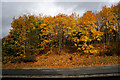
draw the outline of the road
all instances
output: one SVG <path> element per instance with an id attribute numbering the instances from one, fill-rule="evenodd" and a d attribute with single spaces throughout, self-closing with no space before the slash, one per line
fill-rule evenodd
<path id="1" fill-rule="evenodd" d="M 106 66 L 101 66 L 85 67 L 76 67 L 72 68 L 74 67 L 66 68 L 45 68 L 29 69 L 2 69 L 2 77 L 5 78 L 9 77 L 10 78 L 70 78 L 79 77 L 77 78 L 83 77 L 81 78 L 86 77 L 95 77 L 110 76 L 120 76 L 120 66 L 118 65 L 104 65 Z"/>

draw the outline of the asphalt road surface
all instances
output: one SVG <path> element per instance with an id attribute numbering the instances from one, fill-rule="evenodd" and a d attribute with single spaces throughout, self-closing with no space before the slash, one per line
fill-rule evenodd
<path id="1" fill-rule="evenodd" d="M 74 67 L 66 68 L 43 68 L 27 69 L 2 69 L 2 77 L 5 78 L 79 78 L 92 77 L 96 77 L 111 76 L 120 76 L 120 66 L 118 65 L 104 65 L 106 66 L 101 66 L 85 67 L 76 67 L 72 68 Z"/>

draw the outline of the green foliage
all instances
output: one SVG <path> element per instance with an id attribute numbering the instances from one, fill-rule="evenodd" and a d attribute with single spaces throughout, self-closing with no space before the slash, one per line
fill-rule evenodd
<path id="1" fill-rule="evenodd" d="M 25 57 L 20 59 L 20 60 L 24 62 L 36 62 L 37 60 L 33 58 L 35 57 Z"/>

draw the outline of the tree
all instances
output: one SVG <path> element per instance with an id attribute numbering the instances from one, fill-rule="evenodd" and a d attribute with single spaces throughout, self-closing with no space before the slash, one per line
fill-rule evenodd
<path id="1" fill-rule="evenodd" d="M 29 16 L 24 15 L 22 18 L 21 15 L 18 19 L 14 19 L 12 23 L 11 22 L 11 27 L 14 29 L 10 30 L 10 34 L 6 37 L 4 42 L 3 43 L 3 48 L 5 48 L 5 53 L 8 55 L 12 55 L 21 57 L 21 58 L 33 56 L 33 54 L 41 48 L 40 45 L 42 41 L 40 37 L 41 33 L 42 28 L 41 30 L 40 26 L 42 23 L 42 19 L 41 15 L 36 17 L 33 15 L 27 15 Z"/>
<path id="2" fill-rule="evenodd" d="M 97 49 L 96 51 L 92 45 L 90 45 L 90 42 L 97 39 L 99 42 L 103 33 L 99 31 L 95 28 L 99 27 L 96 25 L 97 19 L 94 13 L 91 12 L 93 11 L 87 11 L 87 12 L 83 14 L 83 16 L 78 19 L 77 23 L 78 27 L 77 25 L 77 30 L 75 34 L 73 34 L 74 38 L 73 39 L 75 43 L 75 46 L 79 47 L 78 48 L 78 50 L 83 51 L 85 52 L 83 53 L 97 53 Z M 83 44 L 79 43 L 82 42 L 83 42 Z M 76 36 L 79 35 L 79 37 Z"/>
<path id="3" fill-rule="evenodd" d="M 57 44 L 58 42 L 59 52 L 57 53 L 61 54 L 61 49 L 64 42 L 63 42 L 68 35 L 70 35 L 70 33 L 71 27 L 73 23 L 70 21 L 72 21 L 69 16 L 68 16 L 64 14 L 58 14 L 58 15 L 53 17 L 49 16 L 50 17 L 44 17 L 43 20 L 44 23 L 41 25 L 41 28 L 44 28 L 42 32 L 43 32 L 42 36 L 48 36 L 43 38 L 45 39 L 44 40 L 42 46 L 43 44 L 43 49 L 46 45 L 47 44 L 52 44 L 50 45 L 53 46 L 57 47 Z M 53 44 L 54 42 L 54 45 L 51 45 Z"/>

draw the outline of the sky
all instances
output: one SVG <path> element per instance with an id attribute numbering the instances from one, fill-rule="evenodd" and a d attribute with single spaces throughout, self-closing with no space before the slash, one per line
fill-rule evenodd
<path id="1" fill-rule="evenodd" d="M 75 12 L 81 16 L 88 10 L 97 11 L 95 10 L 100 11 L 102 7 L 102 6 L 107 5 L 105 6 L 109 7 L 113 4 L 115 4 L 119 2 L 120 0 L 1 0 L 0 5 L 0 25 L 3 27 L 0 27 L 0 36 L 2 33 L 2 37 L 1 35 L 0 38 L 2 38 L 8 35 L 10 30 L 8 29 L 12 29 L 11 26 L 11 22 L 13 21 L 13 17 L 19 18 L 18 17 L 23 15 L 24 14 L 32 14 L 39 15 L 39 13 L 42 13 L 43 15 L 54 16 L 60 13 L 63 13 L 69 15 L 74 12 Z"/>

